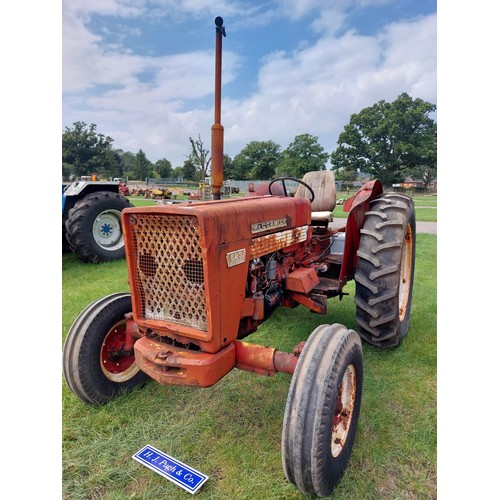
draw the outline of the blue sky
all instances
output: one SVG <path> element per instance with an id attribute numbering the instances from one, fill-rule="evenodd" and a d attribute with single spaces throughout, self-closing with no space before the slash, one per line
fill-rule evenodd
<path id="1" fill-rule="evenodd" d="M 97 131 L 113 138 L 115 147 L 135 153 L 141 148 L 152 162 L 165 157 L 175 166 L 181 165 L 189 152 L 189 138 L 200 135 L 206 146 L 210 147 L 210 129 L 213 122 L 214 52 L 215 36 L 214 17 L 221 15 L 228 35 L 223 40 L 222 124 L 225 130 L 225 152 L 233 157 L 249 142 L 255 140 L 272 140 L 285 149 L 298 134 L 309 133 L 317 136 L 328 153 L 335 149 L 338 136 L 351 115 L 380 100 L 393 101 L 402 91 L 436 104 L 437 83 L 436 0 L 282 0 L 253 2 L 244 0 L 62 0 L 62 129 L 78 121 L 97 124 Z"/>

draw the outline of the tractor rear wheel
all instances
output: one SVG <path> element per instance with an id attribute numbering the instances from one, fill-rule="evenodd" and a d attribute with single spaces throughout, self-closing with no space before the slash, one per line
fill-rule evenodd
<path id="1" fill-rule="evenodd" d="M 355 298 L 356 308 L 356 317 L 361 337 L 373 345 L 385 348 L 399 345 L 408 332 L 411 307 L 415 260 L 415 211 L 413 201 L 410 197 L 397 193 L 387 193 L 373 201 L 361 230 L 360 242 L 357 254 L 358 258 L 358 267 L 355 274 L 356 288 Z"/>
<path id="2" fill-rule="evenodd" d="M 121 211 L 125 208 L 134 206 L 124 196 L 111 192 L 102 191 L 90 194 L 75 203 L 74 207 L 68 212 L 68 218 L 65 223 L 67 239 L 72 250 L 84 262 L 96 263 L 125 258 L 124 239 L 121 224 Z"/>
<path id="3" fill-rule="evenodd" d="M 294 371 L 288 395 L 284 417 L 282 436 L 282 462 L 286 477 L 292 483 L 304 494 L 314 493 L 318 496 L 329 496 L 340 479 L 348 463 L 353 446 L 361 404 L 363 377 L 362 347 L 359 335 L 353 330 L 349 330 L 341 324 L 320 325 L 314 330 L 305 344 Z"/>
<path id="4" fill-rule="evenodd" d="M 149 378 L 136 366 L 134 354 L 124 351 L 126 322 L 125 315 L 132 310 L 130 293 L 115 293 L 95 301 L 80 313 L 69 330 L 63 349 L 63 372 L 68 385 L 72 392 L 84 402 L 101 405 L 107 402 L 122 392 L 130 390 L 143 384 Z"/>

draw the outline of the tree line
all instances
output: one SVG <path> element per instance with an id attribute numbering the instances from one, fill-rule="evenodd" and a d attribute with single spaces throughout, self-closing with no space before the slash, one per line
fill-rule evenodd
<path id="1" fill-rule="evenodd" d="M 361 177 L 377 178 L 385 185 L 401 182 L 407 177 L 423 181 L 427 186 L 437 175 L 437 123 L 429 116 L 437 110 L 435 105 L 403 93 L 395 101 L 388 103 L 382 100 L 352 116 L 337 140 L 337 148 L 329 154 L 318 141 L 318 137 L 307 133 L 297 135 L 284 151 L 280 145 L 272 141 L 251 141 L 233 158 L 224 154 L 224 178 L 242 180 L 259 179 L 263 180 L 281 176 L 300 178 L 307 172 L 326 169 L 329 160 L 338 180 L 354 181 Z M 64 178 L 95 174 L 109 178 L 126 177 L 132 180 L 143 180 L 147 178 L 181 178 L 198 182 L 210 173 L 210 152 L 205 147 L 200 135 L 196 138 L 188 137 L 186 159 L 182 166 L 173 166 L 166 157 L 152 163 L 141 148 L 136 154 L 113 148 L 113 138 L 97 132 L 97 125 L 75 122 L 72 127 L 66 127 L 62 135 L 62 158 Z"/>

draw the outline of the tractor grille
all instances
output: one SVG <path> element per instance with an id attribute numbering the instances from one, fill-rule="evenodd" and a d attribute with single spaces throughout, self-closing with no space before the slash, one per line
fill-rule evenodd
<path id="1" fill-rule="evenodd" d="M 143 319 L 163 320 L 201 330 L 207 332 L 207 322 L 203 263 L 200 242 L 200 230 L 197 218 L 192 216 L 170 215 L 130 214 L 129 219 L 132 235 L 131 240 L 134 258 L 134 268 L 133 272 L 134 288 L 139 292 L 141 299 L 138 303 L 142 310 L 138 313 Z"/>

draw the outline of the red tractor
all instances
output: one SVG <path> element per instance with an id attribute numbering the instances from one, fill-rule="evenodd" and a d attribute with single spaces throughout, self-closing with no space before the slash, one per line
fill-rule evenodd
<path id="1" fill-rule="evenodd" d="M 149 377 L 164 385 L 210 387 L 235 368 L 270 376 L 280 371 L 292 375 L 284 416 L 281 445 L 283 466 L 287 479 L 303 492 L 325 497 L 331 493 L 347 465 L 353 445 L 360 409 L 363 381 L 362 343 L 360 337 L 381 348 L 397 346 L 408 333 L 415 259 L 415 211 L 411 198 L 397 193 L 384 193 L 379 180 L 366 183 L 343 207 L 349 213 L 345 227 L 333 229 L 330 215 L 336 204 L 334 176 L 332 171 L 310 172 L 301 180 L 279 178 L 270 183 L 268 195 L 221 200 L 222 175 L 221 134 L 217 111 L 212 138 L 212 152 L 219 150 L 221 157 L 212 162 L 213 201 L 185 203 L 124 209 L 122 216 L 130 292 L 112 294 L 90 304 L 75 320 L 66 338 L 63 356 L 64 373 L 70 389 L 84 402 L 101 405 L 122 392 L 142 385 Z M 306 307 L 315 313 L 326 315 L 328 298 L 345 296 L 344 285 L 354 279 L 358 333 L 338 323 L 320 325 L 290 353 L 242 341 L 279 307 Z M 274 195 L 277 186 L 282 195 Z M 218 30 L 223 22 L 218 17 Z"/>

